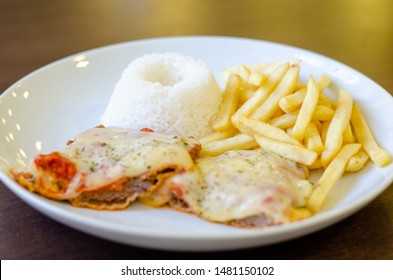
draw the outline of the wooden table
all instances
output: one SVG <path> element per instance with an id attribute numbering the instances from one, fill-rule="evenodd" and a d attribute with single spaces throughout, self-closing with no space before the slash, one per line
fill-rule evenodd
<path id="1" fill-rule="evenodd" d="M 356 1 L 344 0 L 318 1 L 297 0 L 268 1 L 250 0 L 240 1 L 210 0 L 132 0 L 83 0 L 58 1 L 48 0 L 0 0 L 0 93 L 28 73 L 48 63 L 68 55 L 85 50 L 114 43 L 144 38 L 185 35 L 218 35 L 248 37 L 278 42 L 308 49 L 334 58 L 359 70 L 377 82 L 389 92 L 393 92 L 393 1 Z M 392 186 L 365 208 L 349 218 L 322 231 L 291 241 L 269 246 L 245 250 L 209 253 L 184 253 L 148 250 L 114 243 L 96 238 L 71 229 L 43 216 L 25 204 L 13 194 L 0 181 L 0 259 L 249 259 L 393 259 L 393 190 Z"/>

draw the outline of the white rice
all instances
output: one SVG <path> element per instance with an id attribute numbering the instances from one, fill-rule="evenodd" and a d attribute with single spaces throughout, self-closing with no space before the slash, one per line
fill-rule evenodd
<path id="1" fill-rule="evenodd" d="M 164 54 L 149 54 L 132 61 L 123 73 L 115 88 L 105 112 L 102 117 L 102 124 L 106 126 L 131 128 L 135 129 L 150 128 L 157 132 L 168 134 L 177 134 L 184 137 L 193 136 L 198 139 L 212 132 L 212 124 L 217 114 L 222 97 L 222 93 L 217 84 L 211 71 L 206 63 L 196 60 L 191 57 L 174 53 L 166 53 Z"/>

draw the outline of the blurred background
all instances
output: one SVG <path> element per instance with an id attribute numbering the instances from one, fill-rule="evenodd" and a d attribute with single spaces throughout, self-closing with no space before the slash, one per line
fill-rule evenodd
<path id="1" fill-rule="evenodd" d="M 216 35 L 246 37 L 278 42 L 303 48 L 329 56 L 353 67 L 364 73 L 381 84 L 384 88 L 393 89 L 393 79 L 387 79 L 387 73 L 393 72 L 393 0 L 331 0 L 327 1 L 257 0 L 73 0 L 66 1 L 56 0 L 0 0 L 0 90 L 4 90 L 18 78 L 41 66 L 67 55 L 108 44 L 145 38 L 187 35 Z"/>

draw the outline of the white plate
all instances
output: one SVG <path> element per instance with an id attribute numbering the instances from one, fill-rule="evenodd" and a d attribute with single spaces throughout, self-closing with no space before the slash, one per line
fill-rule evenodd
<path id="1" fill-rule="evenodd" d="M 222 250 L 270 244 L 304 235 L 328 226 L 350 215 L 363 207 L 382 192 L 393 180 L 393 164 L 381 169 L 370 163 L 361 173 L 344 175 L 332 192 L 322 212 L 307 220 L 291 224 L 261 229 L 240 229 L 207 222 L 190 215 L 176 212 L 168 209 L 152 209 L 136 204 L 123 211 L 98 211 L 72 207 L 68 204 L 43 198 L 27 191 L 13 181 L 7 172 L 9 167 L 25 163 L 39 152 L 49 152 L 61 147 L 74 136 L 85 129 L 98 125 L 99 121 L 114 86 L 124 68 L 134 59 L 146 53 L 171 51 L 190 55 L 208 63 L 219 80 L 223 68 L 240 64 L 285 61 L 299 58 L 303 60 L 300 79 L 307 80 L 311 72 L 316 78 L 323 74 L 328 74 L 336 85 L 351 92 L 367 118 L 372 129 L 381 146 L 393 154 L 393 98 L 378 85 L 360 73 L 334 60 L 305 50 L 273 43 L 248 39 L 217 37 L 177 37 L 136 41 L 104 47 L 74 55 L 55 62 L 32 73 L 11 86 L 0 98 L 0 129 L 2 138 L 0 142 L 0 177 L 10 190 L 27 203 L 42 213 L 66 225 L 90 234 L 122 243 L 153 248 L 176 250 Z"/>

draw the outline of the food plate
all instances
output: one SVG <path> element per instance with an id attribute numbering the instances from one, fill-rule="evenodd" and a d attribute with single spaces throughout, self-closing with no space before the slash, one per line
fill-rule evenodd
<path id="1" fill-rule="evenodd" d="M 172 37 L 128 42 L 100 48 L 73 55 L 48 65 L 28 75 L 7 89 L 0 97 L 0 129 L 2 137 L 0 144 L 0 178 L 18 197 L 45 215 L 71 227 L 93 235 L 121 243 L 159 249 L 205 251 L 237 249 L 270 244 L 299 237 L 326 227 L 347 217 L 362 208 L 387 188 L 393 179 L 393 163 L 383 169 L 370 162 L 360 173 L 347 174 L 340 180 L 329 196 L 322 212 L 309 219 L 291 224 L 259 229 L 241 229 L 207 222 L 194 216 L 167 209 L 152 209 L 136 203 L 124 211 L 99 211 L 72 207 L 67 203 L 53 201 L 27 191 L 14 182 L 7 171 L 11 166 L 22 165 L 38 153 L 49 152 L 62 147 L 67 141 L 83 130 L 98 125 L 114 86 L 126 66 L 134 59 L 144 54 L 156 52 L 176 52 L 185 54 L 208 63 L 219 82 L 221 72 L 224 68 L 244 64 L 250 64 L 302 59 L 300 80 L 307 80 L 310 74 L 318 77 L 323 74 L 329 75 L 334 85 L 349 91 L 360 106 L 376 138 L 384 149 L 393 155 L 393 98 L 383 89 L 368 78 L 351 68 L 329 58 L 302 49 L 269 42 L 248 39 L 221 37 Z"/>

